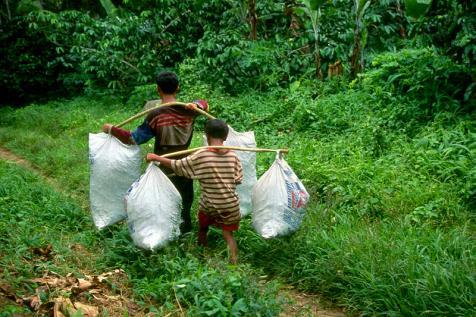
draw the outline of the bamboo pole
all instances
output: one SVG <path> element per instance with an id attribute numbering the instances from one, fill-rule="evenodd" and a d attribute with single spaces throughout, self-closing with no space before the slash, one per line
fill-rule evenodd
<path id="1" fill-rule="evenodd" d="M 259 152 L 274 152 L 287 153 L 290 151 L 287 149 L 278 149 L 256 148 L 238 147 L 236 146 L 201 146 L 203 147 L 198 147 L 196 148 L 169 153 L 160 156 L 167 158 L 185 154 L 189 154 L 198 151 L 198 150 L 214 148 L 212 149 L 225 149 L 242 151 Z"/>
<path id="2" fill-rule="evenodd" d="M 158 105 L 146 110 L 139 113 L 120 123 L 114 126 L 117 127 L 121 127 L 132 121 L 145 115 L 152 111 L 161 107 L 168 106 L 172 106 L 176 105 L 184 107 L 188 104 L 181 102 L 168 102 L 170 103 L 166 103 Z M 214 117 L 208 113 L 196 107 L 194 110 L 195 111 L 201 114 L 206 116 L 211 119 L 215 119 L 215 117 Z"/>

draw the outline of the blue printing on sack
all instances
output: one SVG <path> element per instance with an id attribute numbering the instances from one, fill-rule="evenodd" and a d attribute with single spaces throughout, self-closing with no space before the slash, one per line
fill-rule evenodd
<path id="1" fill-rule="evenodd" d="M 304 213 L 304 207 L 303 209 L 305 203 L 304 198 L 307 194 L 302 189 L 298 182 L 291 183 L 285 179 L 288 201 L 287 208 L 284 209 L 283 219 L 289 227 L 291 231 L 295 231 L 299 226 L 302 220 Z"/>
<path id="2" fill-rule="evenodd" d="M 90 165 L 93 165 L 95 161 L 94 157 L 90 152 L 88 155 Z"/>

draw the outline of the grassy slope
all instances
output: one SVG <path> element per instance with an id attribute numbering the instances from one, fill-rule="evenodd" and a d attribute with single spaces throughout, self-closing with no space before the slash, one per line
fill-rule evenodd
<path id="1" fill-rule="evenodd" d="M 309 291 L 322 292 L 349 308 L 368 314 L 413 315 L 450 315 L 470 316 L 474 313 L 475 275 L 474 223 L 472 219 L 471 191 L 474 185 L 475 147 L 474 117 L 443 113 L 426 123 L 415 127 L 399 121 L 395 106 L 408 100 L 396 100 L 389 106 L 371 93 L 349 89 L 336 83 L 308 88 L 304 87 L 264 94 L 255 94 L 233 97 L 211 92 L 207 87 L 191 86 L 184 82 L 182 100 L 207 95 L 214 113 L 227 120 L 239 131 L 254 129 L 259 147 L 291 147 L 287 160 L 304 182 L 313 197 L 303 226 L 297 235 L 265 242 L 254 234 L 247 219 L 238 236 L 244 262 L 281 277 Z M 87 196 L 87 133 L 98 130 L 103 122 L 118 122 L 137 111 L 132 107 L 125 108 L 114 101 L 80 98 L 67 102 L 32 106 L 16 111 L 1 109 L 0 143 L 32 160 L 71 190 Z M 119 263 L 127 267 L 135 278 L 136 292 L 141 296 L 160 294 L 165 290 L 148 280 L 158 275 L 147 267 L 165 263 L 183 268 L 183 279 L 193 275 L 198 282 L 203 278 L 190 272 L 199 271 L 192 247 L 172 247 L 153 255 L 145 255 L 132 246 L 123 228 L 114 228 L 104 233 L 108 250 L 103 263 Z M 273 160 L 272 154 L 261 154 L 258 159 L 258 172 L 263 173 Z M 131 99 L 138 101 L 145 88 Z M 176 263 L 174 255 L 185 259 Z"/>

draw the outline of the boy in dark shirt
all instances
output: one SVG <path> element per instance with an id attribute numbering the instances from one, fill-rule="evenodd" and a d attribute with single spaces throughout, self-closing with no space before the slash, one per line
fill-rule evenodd
<path id="1" fill-rule="evenodd" d="M 209 149 L 200 150 L 189 156 L 178 160 L 171 160 L 152 153 L 147 154 L 147 161 L 157 161 L 171 169 L 178 175 L 199 180 L 202 191 L 200 202 L 200 210 L 198 214 L 199 226 L 199 234 L 198 241 L 200 245 L 207 246 L 207 233 L 210 225 L 221 227 L 223 237 L 230 249 L 230 263 L 236 264 L 238 251 L 237 245 L 232 232 L 238 230 L 240 218 L 239 198 L 236 192 L 236 185 L 241 183 L 243 178 L 242 167 L 240 161 L 234 152 L 229 150 L 208 148 Z M 206 122 L 205 131 L 209 146 L 222 146 L 228 134 L 228 127 L 224 121 L 213 119 Z"/>
<path id="2" fill-rule="evenodd" d="M 151 138 L 155 137 L 154 153 L 159 155 L 187 149 L 191 142 L 193 134 L 193 127 L 195 118 L 200 114 L 194 110 L 195 107 L 208 112 L 208 103 L 204 100 L 198 100 L 193 103 L 189 103 L 185 108 L 181 106 L 175 106 L 161 107 L 150 112 L 141 125 L 132 131 L 127 130 L 115 127 L 110 124 L 104 124 L 103 131 L 111 134 L 126 144 L 142 144 L 148 142 Z M 175 175 L 171 169 L 163 168 L 164 173 L 168 176 L 179 192 L 182 198 L 182 214 L 183 224 L 181 230 L 182 234 L 191 230 L 190 208 L 193 202 L 193 181 L 185 177 Z M 177 75 L 172 72 L 165 71 L 160 73 L 157 77 L 157 91 L 161 98 L 160 103 L 163 104 L 177 101 L 176 96 L 179 90 L 179 81 Z"/>

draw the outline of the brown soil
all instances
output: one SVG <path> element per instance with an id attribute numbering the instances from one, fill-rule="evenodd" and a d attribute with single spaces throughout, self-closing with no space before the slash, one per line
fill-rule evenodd
<path id="1" fill-rule="evenodd" d="M 282 317 L 328 317 L 345 317 L 346 315 L 342 309 L 331 308 L 332 304 L 322 299 L 319 295 L 313 294 L 308 294 L 295 290 L 292 286 L 288 286 L 280 291 L 281 295 L 289 299 L 289 301 L 279 316 Z"/>
<path id="2" fill-rule="evenodd" d="M 37 167 L 29 161 L 15 154 L 9 150 L 5 148 L 0 146 L 0 160 L 2 160 L 14 163 L 32 172 L 42 178 L 49 185 L 56 191 L 65 195 L 73 199 L 80 204 L 81 207 L 86 208 L 88 207 L 84 199 L 64 190 L 64 188 L 54 179 L 46 175 Z"/>
<path id="3" fill-rule="evenodd" d="M 0 147 L 0 159 L 13 162 L 21 166 L 30 170 L 33 170 L 38 173 L 39 171 L 33 167 L 33 165 L 27 161 L 17 156 L 7 149 L 2 147 Z"/>

